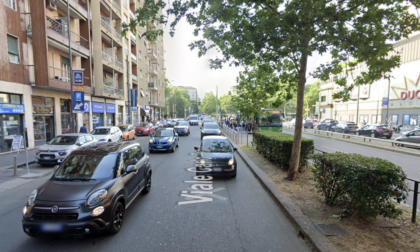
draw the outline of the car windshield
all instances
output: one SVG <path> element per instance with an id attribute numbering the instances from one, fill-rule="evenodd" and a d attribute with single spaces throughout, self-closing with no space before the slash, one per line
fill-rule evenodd
<path id="1" fill-rule="evenodd" d="M 94 129 L 91 133 L 93 135 L 105 135 L 109 134 L 110 129 L 106 128 L 96 128 L 98 129 Z"/>
<path id="2" fill-rule="evenodd" d="M 198 120 L 197 116 L 192 116 L 191 115 L 190 120 Z"/>
<path id="3" fill-rule="evenodd" d="M 78 138 L 77 136 L 59 136 L 55 138 L 48 144 L 53 145 L 74 145 Z"/>
<path id="4" fill-rule="evenodd" d="M 181 122 L 177 122 L 177 126 L 188 126 L 188 123 L 185 121 L 179 121 Z"/>
<path id="5" fill-rule="evenodd" d="M 172 130 L 159 130 L 155 132 L 155 137 L 171 137 L 173 134 Z"/>
<path id="6" fill-rule="evenodd" d="M 125 126 L 117 126 L 119 127 L 121 131 L 127 131 L 127 128 L 129 127 Z"/>
<path id="7" fill-rule="evenodd" d="M 102 155 L 90 154 L 84 155 L 70 155 L 60 166 L 50 179 L 53 180 L 61 180 L 65 181 L 76 180 L 107 180 L 113 178 L 115 163 L 116 165 L 117 155 L 115 154 Z"/>
<path id="8" fill-rule="evenodd" d="M 231 152 L 232 150 L 229 141 L 226 139 L 203 139 L 201 150 L 203 152 Z"/>
<path id="9" fill-rule="evenodd" d="M 218 129 L 218 125 L 215 123 L 205 123 L 203 127 L 203 129 Z"/>

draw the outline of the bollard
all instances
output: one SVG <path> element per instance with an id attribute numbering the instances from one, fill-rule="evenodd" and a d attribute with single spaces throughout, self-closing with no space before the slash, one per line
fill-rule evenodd
<path id="1" fill-rule="evenodd" d="M 17 155 L 14 155 L 13 160 L 14 158 L 14 176 L 17 176 Z"/>

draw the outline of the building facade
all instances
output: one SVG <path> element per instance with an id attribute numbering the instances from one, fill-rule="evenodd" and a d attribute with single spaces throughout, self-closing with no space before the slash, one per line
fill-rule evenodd
<path id="1" fill-rule="evenodd" d="M 231 86 L 230 91 L 231 95 L 233 96 L 237 96 L 237 85 L 233 85 L 235 86 Z"/>
<path id="2" fill-rule="evenodd" d="M 196 88 L 189 86 L 178 86 L 178 88 L 180 88 L 186 91 L 190 97 L 190 101 L 192 101 L 194 103 L 198 103 L 198 93 Z"/>
<path id="3" fill-rule="evenodd" d="M 26 134 L 29 149 L 41 145 L 62 133 L 75 132 L 85 123 L 89 130 L 102 125 L 116 125 L 125 123 L 136 124 L 149 118 L 159 118 L 160 108 L 165 106 L 164 79 L 163 38 L 159 37 L 157 41 L 151 42 L 131 33 L 125 38 L 121 36 L 122 23 L 135 18 L 134 11 L 143 5 L 143 1 L 133 0 L 102 0 L 98 1 L 80 0 L 63 0 L 59 1 L 47 0 L 9 0 L 0 2 L 0 11 L 3 23 L 0 27 L 0 43 L 8 49 L 0 52 L 0 100 L 0 151 L 10 151 L 12 136 Z M 85 69 L 84 90 L 85 96 L 84 113 L 74 113 L 71 104 L 71 90 L 70 77 L 71 69 Z M 139 34 L 148 29 L 161 28 L 154 22 L 148 22 L 147 27 L 138 27 Z M 130 93 L 132 97 L 138 96 L 137 104 L 132 109 L 128 102 Z"/>
<path id="4" fill-rule="evenodd" d="M 393 69 L 391 73 L 392 78 L 388 79 L 382 79 L 371 84 L 355 87 L 350 96 L 350 100 L 346 102 L 332 98 L 333 94 L 341 89 L 334 81 L 340 78 L 347 78 L 348 84 L 352 84 L 352 80 L 358 75 L 365 70 L 363 65 L 359 65 L 353 69 L 349 69 L 348 73 L 335 76 L 331 76 L 329 82 L 321 82 L 320 87 L 320 105 L 321 119 L 331 119 L 357 122 L 359 126 L 365 123 L 372 123 L 398 125 L 407 125 L 412 127 L 419 125 L 420 115 L 420 72 L 419 68 L 420 64 L 420 35 L 416 35 L 410 38 L 400 41 L 394 44 L 394 50 L 391 54 L 401 54 L 401 63 L 400 67 Z"/>

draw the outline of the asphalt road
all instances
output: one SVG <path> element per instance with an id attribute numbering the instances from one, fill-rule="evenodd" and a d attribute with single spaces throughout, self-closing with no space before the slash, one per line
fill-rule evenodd
<path id="1" fill-rule="evenodd" d="M 174 153 L 150 154 L 153 172 L 151 192 L 147 195 L 138 197 L 127 210 L 122 231 L 115 235 L 104 235 L 79 238 L 37 239 L 25 235 L 21 228 L 22 209 L 31 191 L 49 178 L 43 178 L 0 194 L 0 252 L 15 251 L 288 251 L 310 251 L 270 197 L 237 155 L 238 174 L 236 179 L 212 179 L 213 197 L 207 197 L 208 202 L 191 203 L 186 195 L 190 195 L 192 182 L 194 174 L 186 169 L 193 167 L 196 153 L 193 147 L 199 145 L 199 127 L 192 127 L 192 134 L 187 137 L 181 137 L 178 150 Z M 149 137 L 135 138 L 146 149 Z"/>
<path id="2" fill-rule="evenodd" d="M 420 170 L 419 166 L 420 160 L 420 156 L 416 156 L 380 149 L 374 147 L 366 146 L 359 144 L 355 144 L 351 143 L 318 136 L 304 133 L 303 137 L 314 140 L 315 150 L 331 153 L 335 152 L 354 153 L 359 154 L 370 157 L 374 157 L 384 159 L 389 161 L 399 166 L 403 169 L 406 174 L 408 178 L 420 181 Z M 409 192 L 409 197 L 405 205 L 412 207 L 413 197 L 413 193 Z M 414 183 L 408 180 L 407 183 L 412 190 L 414 187 Z M 291 130 L 286 130 L 285 128 L 284 133 L 292 134 L 295 133 Z M 420 209 L 420 203 L 417 208 L 419 213 Z"/>

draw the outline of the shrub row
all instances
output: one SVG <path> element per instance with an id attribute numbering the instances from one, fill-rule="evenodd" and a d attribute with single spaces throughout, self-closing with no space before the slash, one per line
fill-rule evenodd
<path id="1" fill-rule="evenodd" d="M 294 139 L 293 135 L 277 132 L 267 131 L 263 131 L 254 131 L 253 138 L 254 143 L 256 143 L 256 148 L 259 153 L 263 154 L 265 158 L 277 164 L 280 168 L 288 170 L 289 166 L 289 163 L 292 151 L 292 147 Z M 299 171 L 305 170 L 304 169 L 308 165 L 308 160 L 313 153 L 314 147 L 313 140 L 302 138 L 302 142 L 301 149 Z"/>
<path id="2" fill-rule="evenodd" d="M 406 200 L 408 190 L 405 182 L 406 176 L 402 169 L 391 162 L 378 158 L 367 157 L 357 154 L 334 153 L 314 154 L 312 158 L 314 164 L 312 170 L 318 191 L 323 195 L 325 202 L 329 205 L 343 206 L 343 216 L 347 216 L 360 217 L 366 219 L 374 219 L 380 215 L 389 218 L 396 218 L 403 212 L 396 208 L 396 204 Z"/>

